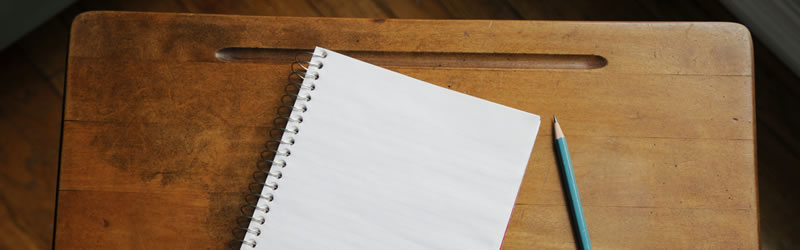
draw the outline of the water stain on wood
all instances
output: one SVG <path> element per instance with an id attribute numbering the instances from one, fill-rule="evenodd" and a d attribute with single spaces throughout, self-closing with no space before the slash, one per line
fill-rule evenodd
<path id="1" fill-rule="evenodd" d="M 213 153 L 209 145 L 218 138 L 206 135 L 209 131 L 196 126 L 144 124 L 137 124 L 125 127 L 109 126 L 100 128 L 106 131 L 100 133 L 92 139 L 90 146 L 96 147 L 99 152 L 107 155 L 108 166 L 133 174 L 144 182 L 160 181 L 162 186 L 178 182 L 193 182 L 192 171 L 206 171 L 210 166 L 209 162 L 203 157 Z"/>
<path id="2" fill-rule="evenodd" d="M 242 215 L 239 208 L 243 203 L 244 190 L 240 193 L 218 192 L 213 192 L 209 193 L 209 207 L 208 205 L 209 215 L 207 218 L 207 224 L 209 227 L 208 233 L 210 238 L 214 239 L 215 242 L 229 242 L 234 239 L 231 233 L 231 229 L 237 228 L 236 222 L 236 218 Z M 242 185 L 244 188 L 246 185 Z"/>

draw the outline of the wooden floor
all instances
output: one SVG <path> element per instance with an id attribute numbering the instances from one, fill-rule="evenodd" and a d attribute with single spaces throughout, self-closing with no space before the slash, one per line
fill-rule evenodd
<path id="1" fill-rule="evenodd" d="M 149 0 L 143 1 L 103 0 L 86 0 L 78 2 L 51 19 L 10 47 L 0 52 L 0 172 L 0 249 L 45 249 L 51 246 L 55 202 L 66 53 L 70 22 L 79 13 L 90 10 L 120 10 L 262 15 L 399 18 L 515 19 L 572 20 L 673 21 L 737 21 L 716 2 L 696 0 L 666 1 L 600 0 L 527 1 L 521 0 L 490 1 L 430 0 L 329 0 L 289 1 L 247 0 L 232 4 L 227 1 L 197 0 Z M 755 38 L 757 129 L 762 245 L 765 249 L 788 249 L 800 245 L 800 238 L 795 237 L 800 228 L 800 192 L 791 184 L 800 178 L 800 116 L 791 109 L 800 107 L 800 80 Z"/>

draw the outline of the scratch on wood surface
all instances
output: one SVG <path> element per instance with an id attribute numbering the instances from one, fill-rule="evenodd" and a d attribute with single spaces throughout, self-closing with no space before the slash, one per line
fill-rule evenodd
<path id="1" fill-rule="evenodd" d="M 685 29 L 684 34 L 687 40 L 688 38 L 689 40 L 689 34 L 691 29 L 693 29 L 694 25 L 694 23 L 690 23 L 690 25 Z"/>

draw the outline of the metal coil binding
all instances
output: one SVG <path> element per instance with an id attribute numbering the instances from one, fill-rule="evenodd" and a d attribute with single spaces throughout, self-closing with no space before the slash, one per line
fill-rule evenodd
<path id="1" fill-rule="evenodd" d="M 280 170 L 288 166 L 286 158 L 291 156 L 290 146 L 295 144 L 294 136 L 301 132 L 298 125 L 303 122 L 302 114 L 308 111 L 306 104 L 311 101 L 311 94 L 316 88 L 315 80 L 320 78 L 319 72 L 313 71 L 324 67 L 322 60 L 328 56 L 323 50 L 321 53 L 306 52 L 296 55 L 291 67 L 291 72 L 288 77 L 288 83 L 284 88 L 285 93 L 281 98 L 281 104 L 276 110 L 278 117 L 273 120 L 273 128 L 268 131 L 270 139 L 265 143 L 256 165 L 258 169 L 252 176 L 254 182 L 249 185 L 249 193 L 245 197 L 245 204 L 240 209 L 242 216 L 238 217 L 236 221 L 237 227 L 232 231 L 234 239 L 228 245 L 233 249 L 239 249 L 246 245 L 254 249 L 259 243 L 254 239 L 245 239 L 246 235 L 260 236 L 262 231 L 260 227 L 250 227 L 251 222 L 261 225 L 266 223 L 266 216 L 269 212 L 269 205 L 275 198 L 271 192 L 279 188 L 278 181 L 284 176 Z M 299 56 L 310 56 L 310 60 L 300 60 Z M 264 216 L 253 214 L 257 211 L 263 213 Z M 266 187 L 268 192 L 264 193 Z"/>

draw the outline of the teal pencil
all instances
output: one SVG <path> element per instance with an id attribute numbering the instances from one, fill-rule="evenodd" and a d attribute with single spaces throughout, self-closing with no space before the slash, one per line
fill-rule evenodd
<path id="1" fill-rule="evenodd" d="M 571 209 L 580 243 L 579 244 L 581 249 L 589 250 L 591 249 L 591 245 L 585 219 L 583 213 L 578 191 L 567 145 L 566 140 L 555 115 L 554 116 L 554 124 L 555 144 L 560 164 L 563 170 L 562 172 L 564 177 Z"/>

